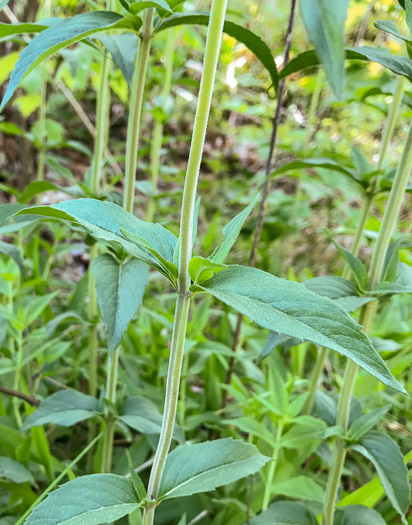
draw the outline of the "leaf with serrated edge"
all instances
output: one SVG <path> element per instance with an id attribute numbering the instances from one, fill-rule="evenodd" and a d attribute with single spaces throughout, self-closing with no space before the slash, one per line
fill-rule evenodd
<path id="1" fill-rule="evenodd" d="M 265 328 L 303 340 L 307 340 L 336 351 L 349 358 L 390 387 L 402 392 L 406 392 L 395 379 L 361 328 L 344 309 L 328 298 L 319 296 L 309 291 L 301 284 L 281 279 L 258 269 L 234 265 L 221 272 L 199 287 L 223 302 L 231 306 Z"/>
<path id="2" fill-rule="evenodd" d="M 255 446 L 241 441 L 226 438 L 213 441 L 195 444 L 186 444 L 178 447 L 171 452 L 167 458 L 160 488 L 160 500 L 186 496 L 212 490 L 217 487 L 231 483 L 256 472 L 268 462 L 269 458 L 260 454 Z"/>
<path id="3" fill-rule="evenodd" d="M 111 355 L 122 342 L 123 336 L 142 301 L 148 277 L 148 266 L 143 262 L 136 259 L 132 259 L 121 265 L 111 254 L 102 254 L 93 260 L 91 267 L 95 282 L 97 299 L 102 314 L 103 322 L 107 335 L 109 351 Z"/>
<path id="4" fill-rule="evenodd" d="M 34 509 L 25 522 L 26 525 L 81 525 L 90 524 L 97 525 L 111 523 L 127 515 L 142 506 L 143 502 L 139 502 L 131 480 L 115 474 L 94 474 L 77 478 L 64 484 L 55 491 L 51 492 L 44 501 Z"/>

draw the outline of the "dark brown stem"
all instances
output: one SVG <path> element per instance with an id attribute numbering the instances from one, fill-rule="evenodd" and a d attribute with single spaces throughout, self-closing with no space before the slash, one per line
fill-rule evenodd
<path id="1" fill-rule="evenodd" d="M 32 396 L 28 395 L 16 390 L 0 385 L 0 392 L 9 395 L 23 400 L 28 403 L 32 406 L 36 406 L 37 407 L 40 403 L 40 401 L 36 398 Z"/>
<path id="2" fill-rule="evenodd" d="M 279 82 L 277 104 L 273 121 L 272 131 L 269 152 L 266 164 L 265 173 L 265 180 L 262 189 L 262 193 L 256 227 L 253 240 L 253 244 L 248 263 L 250 267 L 254 267 L 256 262 L 258 246 L 260 241 L 264 223 L 267 200 L 271 190 L 271 175 L 278 134 L 278 130 L 285 97 L 285 78 Z M 239 342 L 243 316 L 242 314 L 238 314 L 236 326 L 232 345 L 233 355 L 230 359 L 226 379 L 226 384 L 230 384 L 235 364 L 235 355 Z M 296 0 L 292 0 L 287 30 L 286 33 L 283 67 L 285 67 L 289 61 L 296 5 Z M 226 389 L 223 394 L 222 405 L 223 409 L 226 405 L 228 393 Z"/>

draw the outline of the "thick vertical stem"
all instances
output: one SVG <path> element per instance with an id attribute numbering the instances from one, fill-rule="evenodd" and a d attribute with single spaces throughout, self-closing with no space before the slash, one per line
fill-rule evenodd
<path id="1" fill-rule="evenodd" d="M 156 201 L 155 193 L 157 192 L 160 167 L 160 150 L 162 145 L 164 132 L 164 123 L 158 120 L 155 120 L 154 128 L 152 137 L 151 154 L 150 163 L 151 161 L 151 184 L 154 195 L 150 197 L 147 208 L 146 219 L 149 222 L 153 220 Z M 168 31 L 165 51 L 164 78 L 163 88 L 161 93 L 162 105 L 163 110 L 166 111 L 167 107 L 167 101 L 171 91 L 173 67 L 176 38 L 176 33 L 173 28 Z"/>
<path id="2" fill-rule="evenodd" d="M 373 252 L 369 273 L 369 286 L 373 288 L 379 283 L 384 265 L 385 257 L 400 210 L 402 201 L 408 181 L 412 165 L 412 120 L 411 120 L 401 159 L 394 179 L 379 233 L 376 245 Z M 332 525 L 334 514 L 336 496 L 346 452 L 342 440 L 337 440 L 332 467 L 328 480 L 323 518 L 323 525 Z M 339 401 L 337 422 L 346 432 L 350 409 L 350 404 L 358 368 L 353 362 L 349 360 L 346 367 L 343 384 Z M 361 311 L 360 320 L 365 332 L 368 333 L 371 327 L 376 306 L 375 301 L 364 306 Z"/>
<path id="3" fill-rule="evenodd" d="M 143 102 L 144 91 L 147 68 L 150 52 L 153 15 L 153 8 L 150 8 L 145 11 L 142 31 L 142 37 L 136 59 L 133 79 L 132 84 L 129 121 L 127 135 L 125 177 L 125 192 L 123 204 L 123 208 L 130 213 L 133 213 L 133 209 L 135 190 L 135 179 L 137 163 L 137 157 L 140 133 Z"/>
<path id="4" fill-rule="evenodd" d="M 190 299 L 190 280 L 188 268 L 192 253 L 192 238 L 193 216 L 198 178 L 211 102 L 220 48 L 224 21 L 227 5 L 227 0 L 213 0 L 205 52 L 203 71 L 196 114 L 183 195 L 180 228 L 180 250 L 178 296 L 176 305 L 166 390 L 164 411 L 161 432 L 148 485 L 148 497 L 149 503 L 145 510 L 144 525 L 152 525 L 154 520 L 155 507 L 165 463 L 170 446 L 172 438 L 176 415 L 187 322 Z"/>

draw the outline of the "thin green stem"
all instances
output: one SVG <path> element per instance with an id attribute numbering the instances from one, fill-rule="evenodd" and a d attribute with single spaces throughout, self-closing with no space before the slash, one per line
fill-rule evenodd
<path id="1" fill-rule="evenodd" d="M 101 472 L 106 473 L 110 473 L 111 469 L 113 453 L 113 447 L 115 428 L 115 420 L 112 414 L 110 412 L 106 419 L 104 434 L 102 457 L 102 461 Z M 119 348 L 117 348 L 113 354 L 113 356 L 109 356 L 107 386 L 107 390 L 106 394 L 111 404 L 115 404 L 116 400 L 116 391 L 118 371 L 118 360 Z"/>
<path id="2" fill-rule="evenodd" d="M 275 474 L 281 448 L 280 443 L 282 435 L 284 422 L 281 420 L 279 420 L 277 428 L 276 439 L 276 445 L 274 449 L 272 459 L 269 465 L 268 476 L 265 484 L 265 488 L 262 506 L 263 511 L 267 509 L 269 505 L 272 492 L 272 486 Z"/>
<path id="3" fill-rule="evenodd" d="M 155 508 L 164 467 L 172 438 L 176 416 L 188 314 L 190 301 L 190 280 L 188 268 L 192 253 L 192 238 L 193 216 L 199 170 L 201 161 L 217 66 L 227 5 L 227 0 L 213 0 L 206 45 L 203 71 L 186 176 L 183 196 L 180 229 L 179 287 L 176 307 L 166 388 L 164 412 L 161 432 L 150 476 L 148 488 L 148 495 L 149 503 L 145 509 L 144 520 L 144 525 L 152 525 L 154 520 Z"/>
<path id="4" fill-rule="evenodd" d="M 151 148 L 151 183 L 153 194 L 149 199 L 146 216 L 146 220 L 150 222 L 153 220 L 156 202 L 156 194 L 158 187 L 158 181 L 160 169 L 160 152 L 163 140 L 164 130 L 164 123 L 156 119 L 153 132 Z M 168 31 L 165 51 L 164 78 L 163 88 L 161 94 L 162 108 L 165 112 L 167 109 L 167 102 L 171 91 L 174 56 L 176 41 L 176 33 L 173 27 Z"/>
<path id="5" fill-rule="evenodd" d="M 392 186 L 376 244 L 373 253 L 369 273 L 369 286 L 373 288 L 380 282 L 387 250 L 390 243 L 392 234 L 395 227 L 408 181 L 412 165 L 412 120 L 411 120 L 403 151 Z M 346 452 L 342 440 L 338 439 L 334 455 L 332 467 L 327 484 L 325 504 L 323 518 L 323 525 L 333 525 L 335 502 Z M 337 423 L 346 433 L 350 410 L 350 404 L 358 368 L 353 362 L 349 360 L 346 367 L 343 384 L 339 401 Z M 370 331 L 376 307 L 376 300 L 364 306 L 361 310 L 360 321 L 366 334 Z"/>
<path id="6" fill-rule="evenodd" d="M 123 204 L 123 208 L 130 213 L 133 213 L 134 198 L 135 192 L 135 179 L 137 163 L 137 157 L 140 133 L 144 91 L 148 61 L 149 60 L 152 32 L 153 8 L 145 10 L 142 32 L 142 37 L 136 58 L 133 78 L 131 95 L 130 112 L 127 135 L 125 174 L 125 191 Z"/>
<path id="7" fill-rule="evenodd" d="M 98 328 L 97 324 L 98 314 L 98 309 L 94 277 L 91 271 L 89 270 L 88 280 L 89 292 L 89 319 L 92 324 L 90 329 L 89 338 L 89 395 L 96 396 L 97 392 L 97 368 L 98 346 Z M 98 256 L 98 246 L 96 242 L 92 247 L 90 257 L 92 261 Z"/>

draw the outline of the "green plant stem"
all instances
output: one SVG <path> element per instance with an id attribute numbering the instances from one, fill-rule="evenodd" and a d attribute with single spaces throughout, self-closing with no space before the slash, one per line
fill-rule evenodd
<path id="1" fill-rule="evenodd" d="M 106 473 L 110 473 L 111 469 L 113 453 L 113 445 L 115 429 L 115 419 L 110 411 L 106 419 L 106 423 L 104 433 L 102 457 L 102 461 L 101 472 Z M 119 348 L 117 348 L 113 354 L 113 356 L 109 356 L 107 386 L 107 390 L 106 394 L 111 404 L 115 405 L 116 399 L 116 392 L 118 369 L 118 360 Z"/>
<path id="2" fill-rule="evenodd" d="M 190 299 L 190 280 L 188 268 L 192 253 L 192 240 L 193 216 L 197 184 L 212 96 L 218 60 L 227 5 L 227 0 L 213 0 L 208 31 L 205 53 L 203 71 L 191 145 L 183 195 L 180 228 L 180 249 L 178 295 L 176 305 L 165 397 L 165 404 L 161 432 L 150 476 L 148 488 L 148 497 L 149 503 L 145 509 L 144 520 L 144 525 L 152 525 L 154 520 L 155 507 L 159 492 L 160 483 L 172 438 L 178 402 L 179 388 Z"/>
<path id="3" fill-rule="evenodd" d="M 142 37 L 136 58 L 132 85 L 129 120 L 127 135 L 125 174 L 125 197 L 123 203 L 123 208 L 130 213 L 133 213 L 133 209 L 135 189 L 135 179 L 137 163 L 137 157 L 140 133 L 143 101 L 145 83 L 151 43 L 153 14 L 153 7 L 145 10 L 142 31 Z"/>
<path id="4" fill-rule="evenodd" d="M 377 170 L 381 170 L 383 166 L 390 143 L 392 138 L 400 108 L 406 80 L 405 77 L 399 77 L 385 123 L 384 131 L 379 151 L 379 155 L 376 167 Z M 357 257 L 359 249 L 371 208 L 373 203 L 377 182 L 375 183 L 371 190 L 366 193 L 362 206 L 361 216 L 352 246 L 351 253 Z M 305 404 L 304 413 L 309 415 L 311 411 L 316 391 L 318 385 L 323 371 L 325 361 L 328 354 L 328 350 L 323 348 L 318 352 L 317 361 L 311 381 L 308 397 Z M 347 263 L 343 270 L 342 277 L 346 279 L 350 277 L 351 271 L 350 267 Z"/>
<path id="5" fill-rule="evenodd" d="M 92 324 L 90 329 L 89 338 L 90 338 L 89 345 L 89 395 L 96 396 L 97 392 L 97 368 L 98 346 L 98 328 L 97 324 L 98 314 L 98 310 L 94 277 L 90 270 L 89 272 L 88 280 L 89 292 L 89 319 Z M 98 246 L 96 242 L 91 249 L 90 258 L 92 262 L 98 255 Z"/>
<path id="6" fill-rule="evenodd" d="M 268 475 L 267 480 L 265 484 L 265 488 L 262 506 L 263 511 L 267 509 L 269 505 L 272 491 L 272 486 L 274 478 L 279 457 L 280 448 L 280 443 L 283 431 L 283 426 L 284 424 L 282 420 L 279 420 L 277 428 L 276 439 L 276 445 L 274 449 L 272 460 L 269 465 Z"/>
<path id="7" fill-rule="evenodd" d="M 160 169 L 160 152 L 163 140 L 164 130 L 164 123 L 156 119 L 153 132 L 151 148 L 151 183 L 153 194 L 149 199 L 146 215 L 146 220 L 150 222 L 153 220 L 156 203 L 156 195 L 158 188 L 158 181 Z M 176 41 L 176 32 L 173 28 L 168 30 L 165 53 L 164 75 L 163 88 L 161 94 L 162 104 L 162 108 L 166 113 L 167 107 L 167 101 L 171 91 L 174 56 Z"/>
<path id="8" fill-rule="evenodd" d="M 411 120 L 403 151 L 392 186 L 377 240 L 373 253 L 369 271 L 369 286 L 372 288 L 378 284 L 381 278 L 386 254 L 401 207 L 402 201 L 407 185 L 412 165 L 412 120 Z M 323 525 L 333 525 L 336 495 L 340 480 L 346 452 L 343 441 L 338 438 L 334 454 L 332 467 L 327 484 L 323 520 Z M 352 396 L 358 368 L 353 362 L 349 360 L 345 370 L 344 379 L 339 401 L 337 423 L 346 433 L 350 410 L 350 402 Z M 361 310 L 360 321 L 366 334 L 370 331 L 376 307 L 376 300 L 365 305 Z"/>

